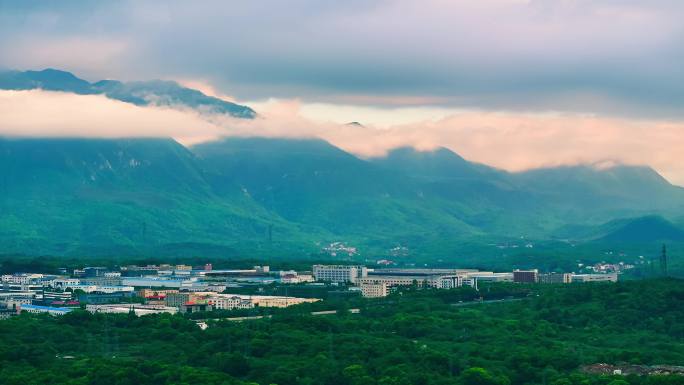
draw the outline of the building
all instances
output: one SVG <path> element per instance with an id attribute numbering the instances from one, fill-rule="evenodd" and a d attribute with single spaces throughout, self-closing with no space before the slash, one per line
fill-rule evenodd
<path id="1" fill-rule="evenodd" d="M 105 275 L 109 270 L 107 267 L 87 267 L 83 269 L 83 276 L 87 278 L 100 277 Z"/>
<path id="2" fill-rule="evenodd" d="M 154 297 L 164 297 L 169 293 L 177 293 L 180 291 L 173 289 L 160 290 L 145 288 L 143 288 L 136 291 L 136 295 L 139 297 L 145 298 Z"/>
<path id="3" fill-rule="evenodd" d="M 75 278 L 56 278 L 48 282 L 48 286 L 55 289 L 59 289 L 63 290 L 67 288 L 68 287 L 79 285 L 81 283 L 79 279 Z"/>
<path id="4" fill-rule="evenodd" d="M 579 282 L 583 283 L 590 282 L 618 282 L 618 273 L 612 273 L 608 274 L 572 274 L 572 283 Z"/>
<path id="5" fill-rule="evenodd" d="M 5 275 L 1 275 L 0 279 L 3 283 L 23 285 L 33 284 L 37 284 L 45 276 L 42 274 L 35 274 L 17 273 L 19 274 Z"/>
<path id="6" fill-rule="evenodd" d="M 339 283 L 350 283 L 355 284 L 359 278 L 364 278 L 368 276 L 368 271 L 366 267 L 357 265 L 315 265 L 312 267 L 313 275 L 316 281 L 321 281 Z"/>
<path id="7" fill-rule="evenodd" d="M 18 309 L 22 312 L 37 313 L 46 313 L 52 315 L 63 315 L 68 313 L 75 309 L 71 308 L 65 307 L 56 307 L 33 305 L 27 304 L 22 306 Z"/>
<path id="8" fill-rule="evenodd" d="M 210 304 L 206 303 L 187 303 L 182 305 L 181 305 L 179 309 L 180 313 L 192 313 L 197 312 L 212 311 L 214 307 Z"/>
<path id="9" fill-rule="evenodd" d="M 359 286 L 363 297 L 371 298 L 375 298 L 386 297 L 389 293 L 389 288 L 388 284 L 383 282 L 377 283 L 361 283 Z"/>
<path id="10" fill-rule="evenodd" d="M 295 272 L 288 272 L 280 275 L 280 283 L 285 284 L 295 284 L 313 282 L 315 278 L 310 274 L 299 274 Z"/>
<path id="11" fill-rule="evenodd" d="M 121 292 L 134 293 L 134 286 L 104 286 L 92 285 L 80 284 L 78 285 L 70 286 L 67 288 L 74 292 L 78 290 L 82 291 L 86 293 L 117 293 Z"/>
<path id="12" fill-rule="evenodd" d="M 16 313 L 17 309 L 19 309 L 24 305 L 29 305 L 33 303 L 33 299 L 29 298 L 23 298 L 19 297 L 21 298 L 7 298 L 0 301 L 0 306 L 1 306 L 7 309 L 11 309 L 15 311 Z"/>
<path id="13" fill-rule="evenodd" d="M 185 279 L 158 277 L 124 277 L 121 284 L 128 286 L 132 286 L 140 288 L 157 288 L 178 289 L 191 286 L 194 281 L 193 278 Z"/>
<path id="14" fill-rule="evenodd" d="M 470 269 L 426 268 L 384 268 L 382 269 L 375 269 L 367 271 L 369 276 L 383 275 L 400 276 L 404 275 L 419 276 L 446 275 L 460 275 L 462 276 L 473 273 L 478 273 L 478 270 L 474 269 Z"/>
<path id="15" fill-rule="evenodd" d="M 122 286 L 122 281 L 121 274 L 117 272 L 115 273 L 111 272 L 107 272 L 100 276 L 87 278 L 84 278 L 80 280 L 82 284 L 88 285 L 107 286 Z"/>
<path id="16" fill-rule="evenodd" d="M 513 270 L 513 282 L 520 283 L 537 283 L 539 280 L 538 272 L 537 268 L 532 270 Z"/>
<path id="17" fill-rule="evenodd" d="M 122 313 L 126 314 L 131 312 L 138 316 L 163 313 L 174 314 L 178 312 L 178 309 L 174 307 L 152 305 L 130 304 L 104 304 L 98 305 L 90 304 L 86 306 L 86 310 L 92 313 Z"/>
<path id="18" fill-rule="evenodd" d="M 320 299 L 314 298 L 300 298 L 296 297 L 274 296 L 240 296 L 244 298 L 246 297 L 251 300 L 255 307 L 287 307 L 304 303 L 311 303 L 315 302 L 320 301 Z"/>
<path id="19" fill-rule="evenodd" d="M 484 272 L 476 271 L 478 272 L 472 272 L 466 273 L 466 277 L 470 279 L 475 279 L 479 282 L 513 282 L 513 273 L 511 272 L 504 273 Z"/>
<path id="20" fill-rule="evenodd" d="M 133 297 L 133 292 L 123 292 L 101 293 L 87 293 L 79 295 L 78 298 L 79 302 L 87 304 L 105 304 L 121 302 L 124 299 Z"/>
<path id="21" fill-rule="evenodd" d="M 166 306 L 177 308 L 184 304 L 191 302 L 195 302 L 199 297 L 195 293 L 187 292 L 178 292 L 174 293 L 170 292 L 166 294 L 165 300 Z"/>
<path id="22" fill-rule="evenodd" d="M 425 275 L 369 275 L 368 277 L 358 279 L 357 282 L 363 296 L 372 297 L 384 296 L 388 295 L 392 288 L 403 286 L 414 286 L 424 288 L 449 289 L 457 288 L 466 285 L 476 287 L 478 280 L 471 278 L 466 278 L 462 275 L 452 275 L 429 274 Z"/>
<path id="23" fill-rule="evenodd" d="M 539 282 L 549 284 L 566 284 L 572 282 L 572 274 L 568 273 L 550 273 L 546 274 L 539 274 Z"/>
<path id="24" fill-rule="evenodd" d="M 249 298 L 245 298 L 240 296 L 227 294 L 218 294 L 207 299 L 207 302 L 212 305 L 216 309 L 224 310 L 243 309 L 247 309 L 254 308 L 254 304 Z"/>

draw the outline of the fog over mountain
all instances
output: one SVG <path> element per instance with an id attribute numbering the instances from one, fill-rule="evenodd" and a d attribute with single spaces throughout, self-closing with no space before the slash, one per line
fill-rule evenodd
<path id="1" fill-rule="evenodd" d="M 364 158 L 383 156 L 394 148 L 407 147 L 428 150 L 446 147 L 468 159 L 511 171 L 567 165 L 608 164 L 647 165 L 656 169 L 669 180 L 680 185 L 684 183 L 684 163 L 678 162 L 680 150 L 684 145 L 683 127 L 675 122 L 653 121 L 630 121 L 607 117 L 551 114 L 544 115 L 474 111 L 461 111 L 442 118 L 388 126 L 365 124 L 352 125 L 333 122 L 313 120 L 303 115 L 306 110 L 297 100 L 258 103 L 255 109 L 214 97 L 169 81 L 138 81 L 123 83 L 113 80 L 89 82 L 61 70 L 6 72 L 0 74 L 0 110 L 3 116 L 0 134 L 11 136 L 52 137 L 172 137 L 187 145 L 228 136 L 254 136 L 284 138 L 321 138 L 347 151 Z"/>

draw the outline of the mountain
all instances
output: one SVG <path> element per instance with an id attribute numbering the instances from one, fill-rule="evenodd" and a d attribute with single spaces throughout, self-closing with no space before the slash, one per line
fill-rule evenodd
<path id="1" fill-rule="evenodd" d="M 40 71 L 14 71 L 0 72 L 0 89 L 11 90 L 24 90 L 39 89 L 68 92 L 79 94 L 102 94 L 112 99 L 143 106 L 151 105 L 164 106 L 180 106 L 194 109 L 202 113 L 226 114 L 234 117 L 251 119 L 256 116 L 255 111 L 248 107 L 203 94 L 199 91 L 184 87 L 175 82 L 158 80 L 146 81 L 122 82 L 114 80 L 103 80 L 93 83 L 79 78 L 68 72 L 52 69 L 47 69 Z"/>
<path id="2" fill-rule="evenodd" d="M 289 232 L 289 225 L 271 217 L 263 208 L 244 195 L 236 185 L 231 191 L 227 186 L 221 198 L 214 194 L 195 155 L 172 139 L 132 139 L 110 140 L 78 139 L 0 139 L 0 240 L 5 251 L 60 253 L 82 253 L 92 249 L 135 253 L 145 247 L 180 242 L 188 242 L 225 244 L 238 238 L 251 239 L 264 239 L 268 226 L 276 222 L 283 233 Z"/>
<path id="3" fill-rule="evenodd" d="M 412 182 L 343 151 L 322 140 L 294 140 L 259 138 L 231 138 L 221 141 L 197 145 L 191 148 L 213 173 L 212 181 L 217 191 L 222 191 L 224 182 L 237 183 L 260 204 L 287 220 L 311 226 L 322 227 L 326 230 L 341 237 L 348 236 L 386 238 L 400 239 L 410 234 L 420 234 L 441 227 L 444 232 L 454 234 L 463 232 L 470 235 L 475 230 L 458 218 L 435 209 L 430 203 L 420 198 Z"/>
<path id="4" fill-rule="evenodd" d="M 428 179 L 476 179 L 499 180 L 505 173 L 487 166 L 467 161 L 457 154 L 447 148 L 440 148 L 430 151 L 419 151 L 411 147 L 402 147 L 390 151 L 385 157 L 371 158 L 372 163 L 382 167 L 394 170 L 399 170 L 415 178 Z"/>
<path id="5" fill-rule="evenodd" d="M 612 209 L 618 210 L 626 207 L 632 209 L 639 208 L 644 212 L 656 210 L 672 209 L 681 211 L 684 207 L 682 199 L 684 192 L 682 188 L 671 184 L 650 167 L 640 166 L 612 165 L 608 167 L 603 167 L 588 165 L 579 166 L 565 166 L 553 168 L 539 169 L 514 174 L 514 180 L 520 188 L 542 194 L 548 199 L 565 206 L 570 210 L 579 208 L 607 210 Z"/>
<path id="6" fill-rule="evenodd" d="M 186 148 L 170 139 L 0 139 L 0 241 L 5 251 L 60 254 L 80 254 L 104 250 L 119 253 L 172 253 L 182 249 L 194 254 L 208 252 L 259 256 L 281 254 L 308 255 L 329 242 L 342 241 L 359 247 L 369 255 L 381 255 L 397 245 L 407 246 L 413 254 L 433 258 L 451 258 L 465 245 L 505 242 L 522 238 L 543 240 L 558 237 L 583 241 L 612 242 L 618 240 L 654 241 L 663 239 L 680 240 L 676 226 L 662 218 L 684 218 L 684 194 L 681 188 L 671 185 L 649 168 L 620 166 L 609 168 L 579 166 L 510 173 L 467 161 L 446 148 L 424 153 L 410 149 L 395 149 L 384 158 L 360 159 L 320 139 L 229 138 Z"/>
<path id="7" fill-rule="evenodd" d="M 596 242 L 647 243 L 668 241 L 673 242 L 684 242 L 684 230 L 678 227 L 671 222 L 659 216 L 646 216 L 644 217 L 612 221 L 602 227 L 602 230 L 609 230 L 606 234 L 596 239 Z"/>

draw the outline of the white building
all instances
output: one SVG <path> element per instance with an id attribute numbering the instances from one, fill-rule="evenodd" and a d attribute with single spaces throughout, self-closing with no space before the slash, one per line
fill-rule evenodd
<path id="1" fill-rule="evenodd" d="M 475 279 L 480 282 L 513 282 L 513 273 L 511 272 L 506 273 L 482 272 L 468 272 L 465 277 Z"/>
<path id="2" fill-rule="evenodd" d="M 460 287 L 464 285 L 475 287 L 477 286 L 477 280 L 473 278 L 466 278 L 461 275 L 404 275 L 400 276 L 386 275 L 374 275 L 363 278 L 359 278 L 357 282 L 364 297 L 376 297 L 388 295 L 391 288 L 401 286 L 410 286 L 415 285 L 419 287 L 428 287 L 440 289 L 450 289 Z"/>
<path id="3" fill-rule="evenodd" d="M 236 295 L 220 295 L 220 294 L 208 298 L 207 303 L 213 306 L 214 309 L 226 310 L 239 309 L 249 309 L 254 307 L 254 305 L 250 299 L 241 297 Z"/>
<path id="4" fill-rule="evenodd" d="M 70 289 L 73 291 L 80 290 L 86 293 L 105 293 L 107 294 L 123 292 L 134 292 L 134 286 L 119 286 L 97 285 L 89 285 L 79 284 L 77 285 L 71 285 L 64 288 L 66 289 Z"/>
<path id="5" fill-rule="evenodd" d="M 572 283 L 579 282 L 585 283 L 588 282 L 618 282 L 618 273 L 613 273 L 609 274 L 572 274 Z"/>
<path id="6" fill-rule="evenodd" d="M 316 281 L 321 281 L 339 283 L 357 283 L 357 279 L 368 277 L 368 271 L 365 266 L 353 265 L 315 265 L 312 267 L 313 275 Z"/>
<path id="7" fill-rule="evenodd" d="M 187 288 L 191 287 L 196 278 L 182 279 L 159 277 L 127 277 L 122 279 L 122 284 L 127 286 L 155 288 L 172 288 L 174 289 Z"/>
<path id="8" fill-rule="evenodd" d="M 12 275 L 2 275 L 1 280 L 4 283 L 21 285 L 25 285 L 32 284 L 36 283 L 45 276 L 42 274 L 16 274 Z"/>
<path id="9" fill-rule="evenodd" d="M 69 287 L 77 286 L 81 283 L 79 279 L 75 278 L 57 278 L 50 281 L 48 281 L 48 286 L 52 288 L 58 289 L 62 289 L 63 290 Z"/>

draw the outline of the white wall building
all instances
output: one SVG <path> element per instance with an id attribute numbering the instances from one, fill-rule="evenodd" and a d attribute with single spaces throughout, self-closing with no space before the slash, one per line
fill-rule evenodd
<path id="1" fill-rule="evenodd" d="M 339 283 L 357 283 L 357 279 L 368 277 L 368 271 L 365 266 L 353 265 L 315 265 L 312 267 L 313 275 L 316 281 L 321 281 Z"/>
<path id="2" fill-rule="evenodd" d="M 254 307 L 254 305 L 250 299 L 228 294 L 229 295 L 218 295 L 207 298 L 207 303 L 213 306 L 214 309 L 226 310 L 239 309 L 249 309 Z"/>
<path id="3" fill-rule="evenodd" d="M 572 283 L 579 282 L 585 283 L 588 282 L 618 282 L 618 273 L 613 273 L 609 274 L 572 274 Z"/>

